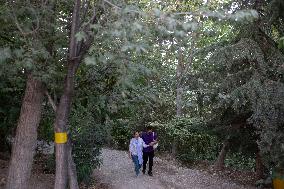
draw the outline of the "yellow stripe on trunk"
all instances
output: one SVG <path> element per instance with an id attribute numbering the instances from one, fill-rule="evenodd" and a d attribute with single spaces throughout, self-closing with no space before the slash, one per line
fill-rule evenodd
<path id="1" fill-rule="evenodd" d="M 61 132 L 59 133 L 55 133 L 55 143 L 60 144 L 68 143 L 67 142 L 67 133 L 65 132 Z"/>

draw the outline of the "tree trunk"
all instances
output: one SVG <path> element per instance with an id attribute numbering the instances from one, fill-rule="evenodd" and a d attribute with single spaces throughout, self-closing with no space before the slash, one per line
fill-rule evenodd
<path id="1" fill-rule="evenodd" d="M 227 139 L 224 143 L 222 148 L 214 165 L 214 168 L 217 170 L 223 170 L 224 168 L 224 162 L 227 152 L 227 147 L 229 143 L 229 142 Z"/>
<path id="2" fill-rule="evenodd" d="M 55 133 L 67 133 L 67 128 L 68 120 L 70 112 L 72 99 L 74 88 L 74 79 L 77 67 L 79 66 L 80 58 L 78 58 L 78 48 L 75 36 L 78 31 L 79 25 L 81 0 L 75 0 L 74 5 L 72 16 L 72 21 L 70 39 L 68 61 L 68 68 L 65 80 L 63 93 L 60 99 L 59 105 L 56 112 L 56 116 L 54 126 Z M 67 185 L 68 167 L 68 154 L 67 143 L 55 143 L 56 153 L 55 158 L 56 156 L 56 165 L 55 182 L 54 189 L 66 189 Z"/>
<path id="3" fill-rule="evenodd" d="M 257 152 L 256 157 L 256 174 L 258 179 L 262 179 L 264 176 L 264 166 L 262 162 L 261 155 L 260 157 L 260 152 Z"/>
<path id="4" fill-rule="evenodd" d="M 182 115 L 182 100 L 183 90 L 182 79 L 184 66 L 183 61 L 183 56 L 180 48 L 178 54 L 179 54 L 178 58 L 178 62 L 176 70 L 176 77 L 177 81 L 176 92 L 176 115 L 177 117 L 181 117 Z"/>
<path id="5" fill-rule="evenodd" d="M 182 53 L 180 49 L 179 51 L 178 64 L 176 70 L 177 87 L 176 88 L 176 117 L 182 117 L 183 113 L 182 112 L 182 108 L 183 100 L 182 102 L 183 89 L 181 81 L 182 79 L 182 74 L 184 67 L 182 56 Z M 172 143 L 172 147 L 171 152 L 173 156 L 176 156 L 177 152 L 177 142 L 176 138 L 174 138 Z"/>
<path id="6" fill-rule="evenodd" d="M 182 87 L 178 85 L 176 92 L 177 93 L 176 96 L 176 117 L 181 117 L 182 115 L 182 99 L 183 89 Z M 176 138 L 174 138 L 172 143 L 172 147 L 171 152 L 173 156 L 176 156 L 177 152 L 177 142 Z"/>
<path id="7" fill-rule="evenodd" d="M 23 100 L 19 119 L 17 127 L 16 136 L 12 145 L 12 154 L 9 167 L 8 175 L 8 179 L 6 189 L 28 189 L 28 183 L 31 172 L 37 137 L 37 129 L 39 125 L 41 114 L 42 109 L 42 105 L 44 94 L 43 84 L 39 81 L 34 78 L 29 73 L 26 85 L 25 94 Z"/>
<path id="8" fill-rule="evenodd" d="M 74 6 L 72 14 L 72 20 L 69 43 L 68 64 L 68 69 L 67 74 L 65 80 L 63 94 L 60 99 L 59 105 L 56 112 L 56 117 L 54 125 L 54 129 L 56 133 L 66 133 L 68 129 L 67 126 L 72 102 L 72 98 L 74 89 L 74 80 L 75 74 L 83 57 L 87 52 L 91 45 L 93 41 L 93 34 L 88 34 L 87 38 L 84 42 L 76 40 L 76 35 L 79 31 L 80 27 L 83 27 L 83 30 L 86 30 L 85 32 L 88 33 L 87 31 L 90 30 L 90 25 L 98 21 L 97 16 L 97 11 L 93 11 L 94 13 L 92 17 L 89 21 L 89 24 L 85 26 L 80 25 L 81 0 L 74 0 Z M 56 175 L 54 189 L 66 189 L 67 183 L 68 158 L 68 154 L 67 143 L 55 143 L 56 153 Z M 83 1 L 86 3 L 88 1 Z M 75 171 L 75 169 L 72 170 Z"/>
<path id="9" fill-rule="evenodd" d="M 74 88 L 74 79 L 75 69 L 74 62 L 70 61 L 68 66 L 68 70 L 67 75 L 65 80 L 64 89 L 63 95 L 61 96 L 59 105 L 57 109 L 55 123 L 54 122 L 54 127 L 55 133 L 67 133 L 67 127 L 68 119 L 70 112 L 72 99 Z M 55 143 L 56 153 L 56 177 L 55 182 L 54 189 L 66 189 L 67 185 L 68 160 L 67 147 L 67 143 Z"/>
<path id="10" fill-rule="evenodd" d="M 182 100 L 183 88 L 179 86 L 178 85 L 176 92 L 177 92 L 176 97 L 176 117 L 181 117 L 182 115 Z M 177 141 L 175 137 L 173 140 L 171 152 L 173 156 L 176 156 L 177 152 Z"/>
<path id="11" fill-rule="evenodd" d="M 70 138 L 68 141 L 68 171 L 69 185 L 69 189 L 79 189 L 79 187 L 77 179 L 76 168 L 72 155 L 72 144 Z"/>
<path id="12" fill-rule="evenodd" d="M 176 97 L 176 115 L 177 117 L 181 117 L 182 115 L 182 102 L 183 88 L 180 86 L 178 86 L 176 90 L 176 94 L 177 92 Z"/>

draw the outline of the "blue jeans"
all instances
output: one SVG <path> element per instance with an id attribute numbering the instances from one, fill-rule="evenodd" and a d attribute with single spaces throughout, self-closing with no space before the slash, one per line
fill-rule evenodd
<path id="1" fill-rule="evenodd" d="M 141 165 L 139 163 L 138 156 L 136 155 L 132 155 L 132 159 L 134 163 L 136 175 L 138 176 L 138 175 L 140 171 Z"/>

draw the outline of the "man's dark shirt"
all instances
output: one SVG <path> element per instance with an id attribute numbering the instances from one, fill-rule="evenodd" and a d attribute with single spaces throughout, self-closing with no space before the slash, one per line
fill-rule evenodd
<path id="1" fill-rule="evenodd" d="M 145 143 L 146 144 L 148 145 L 155 140 L 157 140 L 157 134 L 158 133 L 154 132 L 154 136 L 153 137 L 153 132 L 145 132 L 141 135 L 143 136 L 141 137 Z M 153 147 L 152 146 L 148 146 L 150 147 L 143 148 L 143 152 L 150 152 L 154 151 Z"/>

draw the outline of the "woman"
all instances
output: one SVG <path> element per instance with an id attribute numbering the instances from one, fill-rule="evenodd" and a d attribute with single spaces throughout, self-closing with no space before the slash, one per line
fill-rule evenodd
<path id="1" fill-rule="evenodd" d="M 140 171 L 141 166 L 143 163 L 143 155 L 142 153 L 143 147 L 145 148 L 153 145 L 153 143 L 151 143 L 148 145 L 146 145 L 142 138 L 139 137 L 139 133 L 140 132 L 136 131 L 133 133 L 133 137 L 130 141 L 129 150 L 129 155 L 132 159 L 134 163 L 135 168 L 136 176 L 138 176 Z"/>

